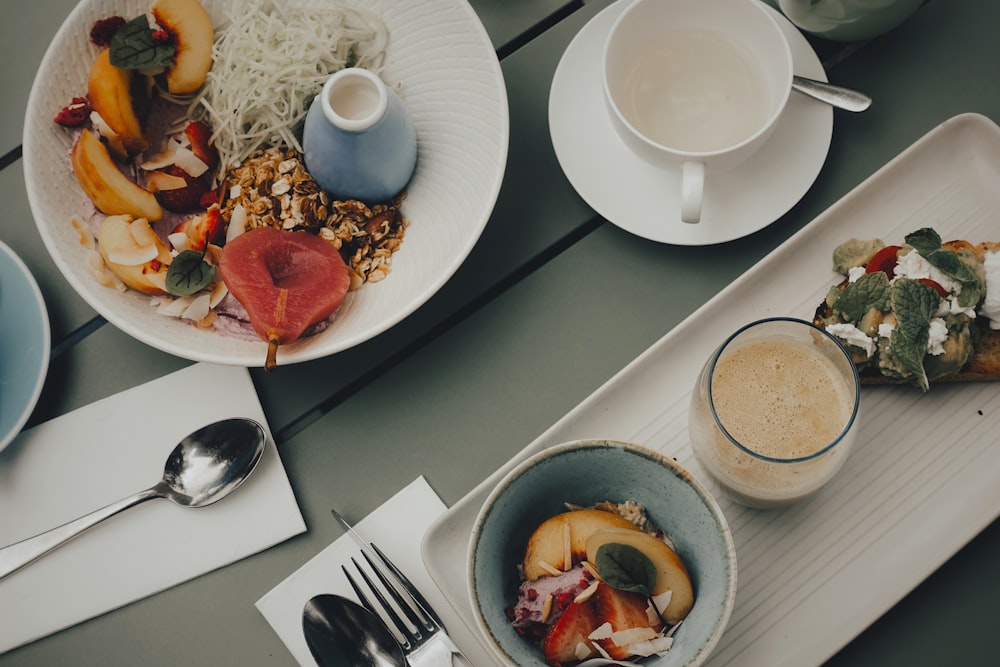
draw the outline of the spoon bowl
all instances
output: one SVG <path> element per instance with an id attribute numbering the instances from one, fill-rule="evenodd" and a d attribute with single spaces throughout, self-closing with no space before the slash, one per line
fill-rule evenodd
<path id="1" fill-rule="evenodd" d="M 253 471 L 261 458 L 266 441 L 264 430 L 258 422 L 243 418 L 234 418 L 219 421 L 201 428 L 183 439 L 170 454 L 165 464 L 162 479 L 150 488 L 94 511 L 87 515 L 51 530 L 0 549 L 0 580 L 6 577 L 65 543 L 104 520 L 142 502 L 155 498 L 166 498 L 183 507 L 202 507 L 218 501 L 240 486 Z"/>
<path id="2" fill-rule="evenodd" d="M 302 618 L 303 631 L 311 653 L 321 667 L 406 667 L 408 663 L 400 646 L 383 622 L 371 611 L 347 598 L 331 594 L 322 594 L 313 597 L 304 606 Z"/>

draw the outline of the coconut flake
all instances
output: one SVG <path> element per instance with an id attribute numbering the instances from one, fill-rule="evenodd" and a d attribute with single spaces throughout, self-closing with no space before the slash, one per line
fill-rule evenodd
<path id="1" fill-rule="evenodd" d="M 195 299 L 191 296 L 184 296 L 171 300 L 165 300 L 158 305 L 157 312 L 162 315 L 173 317 L 181 317 L 187 310 Z"/>
<path id="2" fill-rule="evenodd" d="M 669 605 L 672 598 L 672 589 L 668 589 L 661 593 L 656 595 L 651 598 L 653 604 L 661 616 Z"/>
<path id="3" fill-rule="evenodd" d="M 613 632 L 610 638 L 615 645 L 625 647 L 637 642 L 648 641 L 661 636 L 661 634 L 649 627 L 635 627 L 633 628 L 628 628 Z"/>
<path id="4" fill-rule="evenodd" d="M 580 603 L 588 601 L 599 587 L 599 581 L 594 581 L 591 585 L 579 593 L 574 599 L 574 603 Z"/>
<path id="5" fill-rule="evenodd" d="M 194 154 L 189 148 L 179 147 L 175 151 L 175 160 L 174 164 L 194 178 L 198 178 L 208 170 L 208 165 Z"/>
<path id="6" fill-rule="evenodd" d="M 174 150 L 164 150 L 151 155 L 140 164 L 140 168 L 146 171 L 154 171 L 166 168 L 175 164 L 176 156 Z"/>
<path id="7" fill-rule="evenodd" d="M 574 654 L 578 660 L 582 660 L 590 656 L 593 652 L 589 645 L 583 642 L 578 642 L 575 648 Z"/>
<path id="8" fill-rule="evenodd" d="M 226 243 L 245 232 L 246 228 L 247 216 L 246 211 L 242 204 L 236 204 L 231 213 L 226 235 Z"/>
<path id="9" fill-rule="evenodd" d="M 559 575 L 564 573 L 557 568 L 542 559 L 538 564 L 540 568 L 552 575 Z"/>
<path id="10" fill-rule="evenodd" d="M 563 523 L 563 569 L 567 571 L 572 568 L 572 551 L 571 528 L 569 522 L 567 521 Z"/>
<path id="11" fill-rule="evenodd" d="M 195 321 L 199 321 L 209 314 L 211 295 L 208 293 L 202 293 L 197 296 L 180 317 Z"/>
<path id="12" fill-rule="evenodd" d="M 628 645 L 628 649 L 632 655 L 646 657 L 656 654 L 661 655 L 667 652 L 672 647 L 673 637 L 659 636 L 651 639 L 635 642 Z"/>
<path id="13" fill-rule="evenodd" d="M 214 286 L 211 292 L 210 308 L 214 308 L 228 295 L 229 290 L 224 281 L 220 280 L 214 284 Z"/>
<path id="14" fill-rule="evenodd" d="M 542 608 L 540 614 L 540 620 L 542 623 L 546 623 L 551 613 L 553 601 L 553 596 L 549 593 L 543 601 Z"/>
<path id="15" fill-rule="evenodd" d="M 176 232 L 168 235 L 167 239 L 176 251 L 181 252 L 190 249 L 189 239 L 186 233 L 182 232 Z"/>
<path id="16" fill-rule="evenodd" d="M 596 628 L 588 635 L 588 639 L 595 641 L 602 639 L 607 639 L 611 638 L 613 631 L 612 625 L 608 622 L 606 622 Z"/>
<path id="17" fill-rule="evenodd" d="M 187 181 L 182 177 L 159 171 L 155 171 L 146 178 L 146 187 L 152 192 L 168 191 L 181 189 L 187 186 Z"/>

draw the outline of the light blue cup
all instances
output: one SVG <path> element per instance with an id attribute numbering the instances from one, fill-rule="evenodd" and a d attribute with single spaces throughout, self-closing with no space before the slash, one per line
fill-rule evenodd
<path id="1" fill-rule="evenodd" d="M 731 532 L 718 505 L 705 488 L 676 462 L 656 452 L 634 444 L 609 440 L 580 440 L 550 447 L 514 467 L 488 496 L 474 524 L 468 557 L 468 584 L 476 623 L 498 661 L 511 666 L 543 665 L 541 650 L 516 633 L 504 611 L 515 603 L 519 582 L 519 568 L 530 533 L 544 520 L 565 510 L 564 502 L 590 506 L 599 501 L 635 500 L 645 507 L 652 521 L 672 538 L 693 582 L 695 605 L 676 631 L 674 644 L 665 655 L 642 660 L 643 667 L 693 667 L 703 664 L 721 637 L 733 609 L 737 577 L 736 554 Z"/>
<path id="2" fill-rule="evenodd" d="M 416 134 L 411 120 L 399 96 L 375 74 L 363 68 L 346 68 L 332 75 L 310 106 L 304 126 L 303 144 L 306 167 L 320 187 L 338 199 L 358 199 L 368 204 L 389 200 L 405 188 L 415 170 L 417 155 Z"/>
<path id="3" fill-rule="evenodd" d="M 767 0 L 768 4 L 779 8 L 791 22 L 803 31 L 834 41 L 855 41 L 873 38 L 895 28 L 916 12 L 926 0 Z"/>

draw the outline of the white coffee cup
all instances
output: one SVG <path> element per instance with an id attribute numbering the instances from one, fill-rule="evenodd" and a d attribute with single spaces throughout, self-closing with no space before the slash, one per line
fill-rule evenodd
<path id="1" fill-rule="evenodd" d="M 706 174 L 723 171 L 743 162 L 764 144 L 776 126 L 789 97 L 793 72 L 791 52 L 784 34 L 768 8 L 757 0 L 635 0 L 618 16 L 605 42 L 603 61 L 604 94 L 612 122 L 625 144 L 635 153 L 652 164 L 681 172 L 680 217 L 684 222 L 695 223 L 701 220 Z"/>

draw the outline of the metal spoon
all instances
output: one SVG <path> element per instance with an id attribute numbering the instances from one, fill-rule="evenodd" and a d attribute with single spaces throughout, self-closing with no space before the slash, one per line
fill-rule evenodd
<path id="1" fill-rule="evenodd" d="M 401 648 L 381 619 L 369 610 L 347 598 L 331 594 L 321 594 L 310 599 L 303 608 L 302 622 L 305 638 L 313 657 L 321 667 L 406 667 L 408 663 Z"/>
<path id="2" fill-rule="evenodd" d="M 793 75 L 792 89 L 838 108 L 854 112 L 865 111 L 871 104 L 872 100 L 867 94 L 827 83 Z"/>
<path id="3" fill-rule="evenodd" d="M 217 422 L 199 429 L 182 440 L 167 458 L 162 480 L 152 487 L 54 529 L 0 549 L 0 580 L 44 555 L 100 522 L 144 501 L 156 498 L 166 498 L 181 506 L 190 507 L 203 507 L 219 500 L 238 487 L 252 472 L 261 458 L 266 439 L 263 429 L 258 423 L 249 419 L 235 418 Z"/>

